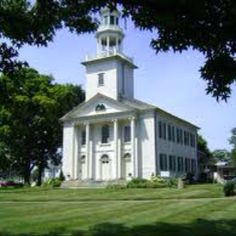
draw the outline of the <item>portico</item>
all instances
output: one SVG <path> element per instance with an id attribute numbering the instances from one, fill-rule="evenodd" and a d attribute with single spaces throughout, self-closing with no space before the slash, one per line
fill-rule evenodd
<path id="1" fill-rule="evenodd" d="M 136 137 L 136 125 L 135 116 L 129 115 L 127 116 L 119 117 L 119 116 L 111 118 L 97 117 L 83 118 L 74 123 L 74 140 L 75 146 L 72 164 L 72 168 L 74 169 L 72 178 L 84 180 L 88 179 L 95 180 L 104 180 L 127 179 L 133 177 L 137 177 L 138 170 L 137 169 L 136 150 L 138 137 Z M 85 143 L 83 137 L 85 134 Z"/>

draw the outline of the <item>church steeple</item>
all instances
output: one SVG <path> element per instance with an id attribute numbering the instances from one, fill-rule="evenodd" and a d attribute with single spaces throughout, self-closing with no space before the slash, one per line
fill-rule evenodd
<path id="1" fill-rule="evenodd" d="M 97 54 L 100 55 L 106 54 L 105 55 L 113 54 L 117 52 L 122 52 L 123 48 L 123 41 L 124 35 L 123 31 L 119 26 L 119 21 L 120 13 L 118 10 L 110 11 L 110 9 L 106 7 L 102 9 L 100 13 L 101 19 L 100 25 L 96 33 L 97 45 Z"/>
<path id="2" fill-rule="evenodd" d="M 95 56 L 86 56 L 85 61 L 81 63 L 86 66 L 86 100 L 88 100 L 94 96 L 98 93 L 105 95 L 117 100 L 121 97 L 133 98 L 134 94 L 133 71 L 136 67 L 133 62 L 131 58 L 126 56 L 123 52 L 123 44 L 124 34 L 122 29 L 119 25 L 119 20 L 120 14 L 118 10 L 111 11 L 109 8 L 106 7 L 101 10 L 100 14 L 101 18 L 100 24 L 97 31 L 95 36 L 97 43 L 97 51 Z"/>

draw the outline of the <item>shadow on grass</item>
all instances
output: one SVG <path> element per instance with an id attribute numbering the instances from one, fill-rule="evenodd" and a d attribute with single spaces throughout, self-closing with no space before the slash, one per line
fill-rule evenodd
<path id="1" fill-rule="evenodd" d="M 96 225 L 92 227 L 87 231 L 80 231 L 82 230 L 74 231 L 70 231 L 63 228 L 46 233 L 41 234 L 39 233 L 28 233 L 14 234 L 6 232 L 0 232 L 0 236 L 58 236 L 64 235 L 77 236 L 139 236 L 200 236 L 236 236 L 236 220 L 212 220 L 199 219 L 189 224 L 180 224 L 164 223 L 160 222 L 155 224 L 147 225 L 143 225 L 128 227 L 122 224 L 106 223 Z"/>

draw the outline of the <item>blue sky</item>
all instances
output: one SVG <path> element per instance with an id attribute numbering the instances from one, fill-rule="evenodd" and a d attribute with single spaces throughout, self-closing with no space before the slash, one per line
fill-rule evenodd
<path id="1" fill-rule="evenodd" d="M 142 32 L 136 29 L 132 23 L 128 22 L 128 25 L 125 31 L 126 36 L 124 40 L 124 52 L 126 55 L 134 58 L 135 64 L 140 68 L 135 71 L 135 97 L 142 100 L 156 105 L 163 109 L 195 124 L 202 128 L 199 132 L 207 140 L 211 150 L 218 148 L 225 148 L 230 149 L 228 142 L 230 135 L 230 130 L 236 126 L 236 87 L 234 83 L 232 96 L 227 103 L 223 102 L 217 103 L 215 99 L 205 93 L 206 84 L 200 77 L 199 69 L 204 61 L 204 57 L 196 51 L 190 50 L 181 54 L 172 52 L 166 53 L 155 54 L 154 50 L 149 46 L 153 34 L 149 32 Z M 50 43 L 47 48 L 39 47 L 41 48 L 27 46 L 23 47 L 20 52 L 21 59 L 27 60 L 32 68 L 37 69 L 40 73 L 53 75 L 57 83 L 70 83 L 82 85 L 84 88 L 85 78 L 85 68 L 79 63 L 84 60 L 86 54 L 95 54 L 96 50 L 96 42 L 93 34 L 88 34 L 78 35 L 69 33 L 65 28 L 57 33 L 54 42 Z M 121 24 L 122 28 L 125 25 Z"/>

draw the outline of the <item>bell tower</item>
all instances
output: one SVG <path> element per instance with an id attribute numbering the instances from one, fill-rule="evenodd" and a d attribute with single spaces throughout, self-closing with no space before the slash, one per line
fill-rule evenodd
<path id="1" fill-rule="evenodd" d="M 124 35 L 123 31 L 119 26 L 119 20 L 120 14 L 117 10 L 112 12 L 107 8 L 103 8 L 101 11 L 101 22 L 96 33 L 97 45 L 97 55 L 104 55 L 111 54 L 115 52 L 122 52 L 123 46 L 122 46 Z"/>
<path id="2" fill-rule="evenodd" d="M 95 35 L 97 43 L 97 51 L 95 56 L 86 56 L 85 61 L 81 63 L 86 66 L 86 100 L 87 100 L 99 93 L 103 94 L 117 100 L 121 97 L 133 98 L 134 94 L 133 70 L 138 67 L 134 65 L 132 58 L 126 56 L 123 52 L 123 44 L 124 34 L 122 29 L 119 25 L 120 16 L 120 12 L 117 10 L 111 11 L 107 6 L 101 10 L 100 15 L 100 24 Z"/>

